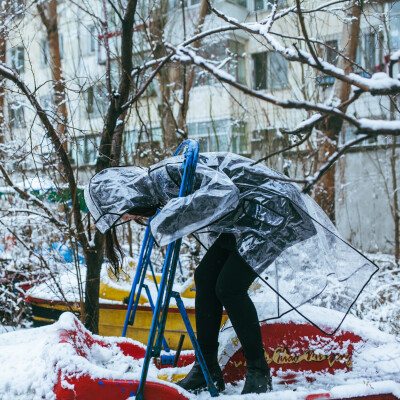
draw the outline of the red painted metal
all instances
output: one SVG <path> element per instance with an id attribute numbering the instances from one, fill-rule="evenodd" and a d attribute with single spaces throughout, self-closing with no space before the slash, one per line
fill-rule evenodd
<path id="1" fill-rule="evenodd" d="M 278 370 L 283 382 L 290 383 L 296 381 L 297 373 L 305 371 L 333 373 L 337 370 L 350 370 L 352 365 L 352 356 L 355 343 L 361 342 L 362 338 L 350 332 L 339 332 L 333 336 L 325 335 L 314 326 L 307 324 L 296 324 L 292 322 L 288 323 L 261 324 L 261 329 L 266 358 L 274 376 Z M 224 377 L 227 382 L 232 382 L 244 379 L 246 369 L 244 356 L 241 347 L 236 350 L 223 369 Z"/>
<path id="2" fill-rule="evenodd" d="M 380 394 L 378 395 L 370 395 L 358 397 L 345 398 L 341 399 L 331 399 L 334 400 L 398 400 L 398 397 L 397 397 L 392 394 Z"/>
<path id="3" fill-rule="evenodd" d="M 57 400 L 125 400 L 134 395 L 137 391 L 139 385 L 139 381 L 116 380 L 102 379 L 93 379 L 87 375 L 64 379 L 68 384 L 73 385 L 73 389 L 61 384 L 60 378 L 54 389 Z M 147 381 L 144 393 L 145 400 L 188 400 L 188 397 L 182 394 L 176 388 L 157 382 Z"/>
<path id="4" fill-rule="evenodd" d="M 306 397 L 305 400 L 316 400 L 329 399 L 331 398 L 329 393 L 321 393 L 317 394 L 311 394 Z"/>
<path id="5" fill-rule="evenodd" d="M 275 376 L 279 369 L 279 376 L 284 375 L 283 381 L 288 382 L 296 381 L 298 372 L 307 371 L 329 373 L 333 374 L 336 370 L 351 369 L 351 361 L 354 348 L 354 344 L 362 341 L 360 337 L 350 332 L 339 332 L 332 337 L 323 334 L 313 326 L 305 324 L 300 325 L 292 323 L 284 324 L 262 324 L 261 329 L 266 356 L 272 371 Z M 78 370 L 75 376 L 61 376 L 61 372 L 54 390 L 57 400 L 126 400 L 137 391 L 139 381 L 133 381 L 117 379 L 93 379 L 87 374 L 81 375 Z M 93 345 L 109 346 L 111 342 L 107 338 L 91 335 L 76 318 L 74 329 L 60 331 L 60 342 L 70 344 L 79 356 L 87 358 Z M 159 382 L 148 381 L 144 393 L 146 400 L 189 400 L 187 396 L 179 392 L 178 388 Z M 240 348 L 231 357 L 223 370 L 225 382 L 232 382 L 244 379 L 245 369 L 245 362 Z M 304 400 L 400 400 L 392 394 L 367 395 L 340 399 L 331 397 L 329 393 L 317 393 L 306 396 Z M 124 355 L 128 355 L 136 359 L 142 359 L 145 354 L 145 346 L 139 343 L 135 343 L 121 338 L 117 343 Z M 179 367 L 191 364 L 194 360 L 194 353 L 181 354 Z M 166 368 L 161 365 L 159 360 L 155 360 L 156 366 Z"/>
<path id="6" fill-rule="evenodd" d="M 62 378 L 59 372 L 58 381 L 54 388 L 54 392 L 57 400 L 127 400 L 131 395 L 135 394 L 139 385 L 139 381 L 133 380 L 93 379 L 88 374 L 80 374 L 78 370 L 75 376 L 67 376 Z M 80 357 L 88 358 L 91 347 L 95 344 L 105 347 L 110 346 L 110 342 L 105 339 L 91 335 L 82 325 L 76 318 L 74 329 L 61 330 L 59 334 L 60 339 L 60 343 L 69 343 Z M 188 397 L 179 392 L 178 388 L 159 382 L 155 382 L 147 381 L 144 393 L 146 400 L 188 400 Z M 145 346 L 137 343 L 132 343 L 128 340 L 120 339 L 117 345 L 125 355 L 129 355 L 135 359 L 140 359 L 144 358 L 145 352 Z M 186 359 L 193 355 L 187 354 Z"/>
<path id="7" fill-rule="evenodd" d="M 396 400 L 400 399 L 392 394 L 378 394 L 376 395 L 370 395 L 354 397 L 344 398 L 334 398 L 330 397 L 330 400 Z M 306 400 L 309 398 L 307 396 Z"/>
<path id="8" fill-rule="evenodd" d="M 188 365 L 192 364 L 195 360 L 195 355 L 193 351 L 192 353 L 188 354 L 181 354 L 179 358 L 177 366 L 178 368 L 187 366 Z M 161 364 L 161 362 L 160 358 L 157 358 L 153 361 L 155 362 L 155 366 L 159 369 L 164 368 L 168 368 L 174 366 L 171 364 Z"/>

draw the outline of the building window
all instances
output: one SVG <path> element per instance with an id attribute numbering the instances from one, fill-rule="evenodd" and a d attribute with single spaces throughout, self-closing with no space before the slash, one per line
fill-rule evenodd
<path id="1" fill-rule="evenodd" d="M 246 76 L 245 61 L 244 57 L 245 53 L 244 45 L 240 42 L 229 40 L 229 48 L 228 55 L 233 59 L 227 64 L 228 72 L 235 77 L 237 82 L 244 84 L 246 83 Z"/>
<path id="2" fill-rule="evenodd" d="M 272 0 L 253 0 L 254 2 L 254 11 L 262 11 L 271 10 L 274 4 L 274 1 Z M 286 0 L 279 0 L 278 3 L 278 7 L 285 7 L 287 2 Z"/>
<path id="3" fill-rule="evenodd" d="M 42 96 L 40 99 L 40 104 L 44 111 L 52 113 L 53 111 L 54 113 L 55 106 L 53 97 L 50 93 L 50 95 Z"/>
<path id="4" fill-rule="evenodd" d="M 267 52 L 262 53 L 257 53 L 252 55 L 253 67 L 253 88 L 256 90 L 267 89 Z"/>
<path id="5" fill-rule="evenodd" d="M 97 135 L 89 135 L 87 136 L 77 137 L 72 141 L 70 143 L 70 156 L 73 164 L 78 165 L 84 165 L 93 164 L 96 162 L 99 148 L 101 140 L 101 136 Z"/>
<path id="6" fill-rule="evenodd" d="M 258 11 L 270 9 L 273 6 L 274 2 L 270 0 L 254 0 L 254 11 Z"/>
<path id="7" fill-rule="evenodd" d="M 339 43 L 337 39 L 325 40 L 326 46 L 323 47 L 323 59 L 327 62 L 331 64 L 336 66 L 338 62 L 338 55 Z M 329 87 L 329 86 L 333 85 L 334 81 L 335 81 L 334 77 L 323 74 L 316 77 L 316 83 L 321 86 L 325 88 Z"/>
<path id="8" fill-rule="evenodd" d="M 216 66 L 221 66 L 222 70 L 232 75 L 236 81 L 242 84 L 246 84 L 246 74 L 244 54 L 244 46 L 242 43 L 232 40 L 228 40 L 226 41 L 222 41 L 204 46 L 199 53 L 200 55 Z M 196 72 L 196 76 L 195 85 L 216 85 L 217 79 L 207 72 L 197 67 Z"/>
<path id="9" fill-rule="evenodd" d="M 388 14 L 390 19 L 389 28 L 389 33 L 390 45 L 391 51 L 400 49 L 400 1 L 395 1 L 388 4 Z"/>
<path id="10" fill-rule="evenodd" d="M 356 56 L 356 63 L 361 66 L 365 70 L 369 72 L 366 75 L 364 71 L 360 71 L 356 66 L 355 71 L 356 72 L 369 77 L 376 72 L 382 71 L 385 67 L 383 59 L 383 49 L 381 44 L 383 40 L 382 34 L 375 32 L 366 32 L 368 33 L 361 34 L 359 39 Z"/>
<path id="11" fill-rule="evenodd" d="M 105 87 L 102 85 L 94 85 L 96 86 L 89 87 L 87 91 L 87 112 L 91 117 L 96 117 L 104 115 L 107 109 L 109 103 L 108 98 Z"/>
<path id="12" fill-rule="evenodd" d="M 230 0 L 234 3 L 242 7 L 247 8 L 247 0 Z"/>
<path id="13" fill-rule="evenodd" d="M 62 60 L 64 57 L 64 43 L 63 36 L 60 32 L 59 37 L 59 43 L 60 59 Z"/>
<path id="14" fill-rule="evenodd" d="M 267 84 L 269 89 L 274 90 L 278 90 L 286 88 L 288 85 L 288 66 L 289 68 L 288 62 L 282 55 L 276 52 L 268 52 L 268 70 L 269 74 Z"/>
<path id="15" fill-rule="evenodd" d="M 92 164 L 96 162 L 99 147 L 99 145 L 100 147 L 101 137 L 97 135 L 95 136 L 85 136 L 84 143 L 84 163 L 87 164 Z"/>
<path id="16" fill-rule="evenodd" d="M 338 50 L 338 40 L 334 39 L 335 40 L 328 40 L 325 42 L 327 46 L 326 48 L 325 46 L 325 51 L 324 58 L 327 62 L 336 66 L 337 64 L 338 59 L 338 55 L 336 51 Z"/>
<path id="17" fill-rule="evenodd" d="M 376 66 L 376 49 L 377 51 L 376 45 L 377 45 L 376 41 L 376 37 L 375 33 L 367 33 L 364 37 L 364 65 L 365 69 L 369 71 L 373 71 Z"/>
<path id="18" fill-rule="evenodd" d="M 12 67 L 18 71 L 19 73 L 23 73 L 24 71 L 24 58 L 25 54 L 24 47 L 19 47 L 15 48 L 11 48 L 11 61 Z"/>
<path id="19" fill-rule="evenodd" d="M 171 10 L 175 8 L 182 8 L 182 0 L 170 0 L 169 3 L 169 10 Z M 188 7 L 197 5 L 201 3 L 201 0 L 183 0 L 184 4 L 184 7 Z"/>
<path id="20" fill-rule="evenodd" d="M 220 119 L 222 120 L 217 120 L 194 122 L 188 123 L 188 136 L 193 139 L 197 140 L 199 143 L 199 148 L 201 152 L 216 151 L 229 151 L 241 154 L 247 154 L 247 143 L 245 131 L 245 124 L 240 122 L 233 124 L 230 119 Z"/>
<path id="21" fill-rule="evenodd" d="M 41 64 L 44 65 L 48 65 L 49 61 L 49 50 L 48 43 L 47 39 L 43 39 L 41 42 Z"/>
<path id="22" fill-rule="evenodd" d="M 357 128 L 345 122 L 341 131 L 339 140 L 341 144 L 344 144 L 355 139 L 359 137 L 359 135 L 357 135 Z M 376 137 L 371 137 L 366 140 L 355 145 L 354 147 L 361 147 L 369 145 L 376 145 L 378 142 L 378 136 L 374 136 Z"/>
<path id="23" fill-rule="evenodd" d="M 88 32 L 88 53 L 93 54 L 96 52 L 96 44 L 97 40 L 96 39 L 97 35 L 97 31 L 95 26 L 93 25 L 89 27 Z"/>
<path id="24" fill-rule="evenodd" d="M 13 103 L 9 105 L 9 120 L 11 128 L 24 128 L 25 124 L 24 109 L 22 105 L 17 103 Z"/>
<path id="25" fill-rule="evenodd" d="M 261 53 L 252 54 L 253 70 L 253 89 L 258 90 L 266 89 L 273 90 L 280 90 L 286 88 L 288 85 L 288 73 L 289 65 L 287 60 L 283 56 L 276 52 L 265 52 Z"/>

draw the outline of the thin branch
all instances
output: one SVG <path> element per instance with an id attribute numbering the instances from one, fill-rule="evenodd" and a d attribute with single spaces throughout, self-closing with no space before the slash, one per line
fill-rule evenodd
<path id="1" fill-rule="evenodd" d="M 109 28 L 108 19 L 108 14 L 105 0 L 103 0 L 103 6 L 104 22 L 102 26 L 103 38 L 104 45 L 106 52 L 106 85 L 110 100 L 112 99 L 112 95 L 111 74 L 111 59 L 109 43 L 109 35 L 108 26 Z"/>
<path id="2" fill-rule="evenodd" d="M 91 12 L 84 7 L 78 2 L 74 0 L 68 0 L 82 11 L 87 14 L 91 17 L 96 20 L 102 25 L 104 22 L 103 20 L 92 12 Z"/>
<path id="3" fill-rule="evenodd" d="M 59 222 L 57 218 L 53 216 L 51 210 L 42 202 L 36 197 L 24 191 L 16 186 L 11 180 L 9 176 L 1 164 L 0 165 L 0 170 L 7 185 L 9 186 L 17 193 L 26 201 L 30 201 L 34 204 L 41 209 L 46 212 L 48 218 L 56 227 L 64 232 L 67 227 L 64 223 Z"/>
<path id="4" fill-rule="evenodd" d="M 333 52 L 337 54 L 338 56 L 343 58 L 348 62 L 358 69 L 367 74 L 371 74 L 359 64 L 349 58 L 342 53 L 340 51 L 324 42 L 324 41 L 311 38 L 307 39 L 312 43 L 321 45 Z M 305 38 L 300 36 L 292 36 L 283 34 L 276 32 L 271 32 L 271 34 L 280 37 L 284 39 L 288 39 L 301 41 L 305 41 Z"/>
<path id="5" fill-rule="evenodd" d="M 309 139 L 312 133 L 312 130 L 310 130 L 302 139 L 295 143 L 283 149 L 273 152 L 251 164 L 251 165 L 255 165 L 261 162 L 265 161 L 270 158 L 277 155 L 284 153 L 294 148 L 298 147 Z"/>
<path id="6" fill-rule="evenodd" d="M 355 86 L 359 89 L 374 95 L 383 95 L 400 93 L 400 81 L 388 77 L 384 84 L 380 81 L 362 77 L 354 73 L 346 75 L 343 70 L 329 63 L 318 58 L 318 63 L 315 62 L 312 55 L 304 51 L 299 49 L 294 45 L 296 52 L 281 45 L 274 39 L 272 35 L 265 31 L 265 26 L 258 23 L 240 23 L 235 20 L 228 17 L 210 5 L 210 9 L 219 17 L 229 23 L 251 34 L 258 34 L 264 37 L 274 50 L 290 61 L 296 61 L 309 66 L 325 74 L 336 78 L 351 85 Z"/>
<path id="7" fill-rule="evenodd" d="M 182 62 L 186 62 L 190 61 L 206 70 L 220 80 L 229 84 L 244 93 L 256 98 L 258 98 L 267 102 L 286 109 L 301 109 L 313 111 L 318 111 L 318 112 L 330 115 L 334 115 L 347 121 L 358 128 L 360 124 L 357 119 L 345 114 L 335 107 L 331 107 L 320 104 L 314 104 L 307 101 L 281 100 L 274 96 L 268 94 L 253 90 L 235 81 L 233 77 L 225 72 L 218 69 L 213 65 L 209 64 L 205 59 L 197 55 L 193 51 L 180 47 L 176 49 L 177 54 L 174 56 Z"/>
<path id="8" fill-rule="evenodd" d="M 122 21 L 123 23 L 123 18 L 119 11 L 111 0 L 108 0 L 106 1 L 110 4 L 114 11 L 117 15 L 121 23 Z"/>
<path id="9" fill-rule="evenodd" d="M 305 41 L 314 60 L 318 68 L 322 68 L 321 64 L 315 52 L 315 50 L 309 40 L 307 30 L 305 26 L 305 23 L 301 8 L 300 0 L 296 0 L 297 10 L 297 12 L 301 28 Z"/>
<path id="10" fill-rule="evenodd" d="M 5 214 L 4 215 L 8 214 L 17 213 L 25 213 L 41 217 L 42 218 L 50 220 L 51 222 L 55 224 L 54 220 L 54 216 L 53 218 L 52 215 L 43 214 L 38 212 L 31 209 L 20 209 L 10 208 L 6 210 L 0 210 L 0 212 L 4 212 Z M 68 225 L 64 224 L 63 228 L 62 225 L 58 226 L 57 226 L 60 230 L 64 231 L 68 229 Z"/>
<path id="11" fill-rule="evenodd" d="M 341 156 L 350 148 L 357 144 L 362 142 L 367 139 L 368 139 L 374 136 L 370 134 L 366 134 L 359 137 L 353 140 L 348 142 L 339 148 L 338 147 L 338 151 L 331 155 L 325 164 L 321 166 L 317 172 L 315 173 L 313 177 L 307 179 L 307 184 L 303 188 L 303 193 L 309 193 L 314 185 L 320 180 L 323 176 Z"/>
<path id="12" fill-rule="evenodd" d="M 302 109 L 312 111 L 316 111 L 323 114 L 335 116 L 346 121 L 357 128 L 357 133 L 367 133 L 377 135 L 400 135 L 400 121 L 395 121 L 364 119 L 357 119 L 343 112 L 337 107 L 333 107 L 320 104 L 315 104 L 307 101 L 283 100 L 271 95 L 250 89 L 246 86 L 239 83 L 234 79 L 232 75 L 220 70 L 203 58 L 199 56 L 192 51 L 181 47 L 175 48 L 176 54 L 173 59 L 183 62 L 191 62 L 201 67 L 209 72 L 221 81 L 229 84 L 242 92 L 251 96 L 265 101 L 285 109 Z M 169 49 L 174 49 L 170 44 Z"/>
<path id="13" fill-rule="evenodd" d="M 121 112 L 125 112 L 131 105 L 137 101 L 145 91 L 163 66 L 170 60 L 173 55 L 173 53 L 172 53 L 165 57 L 164 57 L 160 63 L 143 85 L 128 102 L 121 106 Z"/>
<path id="14" fill-rule="evenodd" d="M 68 306 L 71 312 L 73 312 L 73 310 L 70 304 L 66 298 L 62 288 L 58 282 L 57 282 L 56 278 L 48 264 L 41 254 L 34 251 L 31 247 L 26 245 L 25 241 L 20 238 L 18 234 L 3 223 L 0 218 L 0 224 L 4 226 L 16 240 L 22 244 L 22 245 L 29 253 L 31 255 L 38 259 L 43 267 L 47 270 L 50 276 L 53 280 L 66 305 Z"/>
<path id="15" fill-rule="evenodd" d="M 14 83 L 19 88 L 35 109 L 44 127 L 46 133 L 53 145 L 57 154 L 60 158 L 63 167 L 63 171 L 66 176 L 72 200 L 72 205 L 76 228 L 77 228 L 77 236 L 79 241 L 84 248 L 88 248 L 88 243 L 81 217 L 80 208 L 77 193 L 77 187 L 72 167 L 67 153 L 55 129 L 49 120 L 47 115 L 35 97 L 31 92 L 17 72 L 0 62 L 0 75 Z"/>
<path id="16" fill-rule="evenodd" d="M 37 5 L 37 7 L 41 20 L 43 24 L 46 28 L 48 31 L 50 28 L 50 23 L 51 25 L 50 19 L 46 14 L 46 12 L 44 8 L 44 4 L 40 2 Z"/>

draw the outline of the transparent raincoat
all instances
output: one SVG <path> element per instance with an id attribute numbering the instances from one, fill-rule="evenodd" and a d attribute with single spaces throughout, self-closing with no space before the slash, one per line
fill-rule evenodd
<path id="1" fill-rule="evenodd" d="M 261 291 L 264 303 L 258 310 L 260 320 L 276 318 L 292 310 L 296 310 L 310 322 L 314 323 L 310 304 L 343 312 L 331 314 L 337 321 L 330 320 L 329 329 L 319 323 L 319 328 L 327 333 L 333 333 L 338 327 L 364 287 L 378 268 L 358 251 L 341 239 L 335 228 L 326 215 L 310 197 L 301 193 L 297 186 L 284 180 L 285 176 L 261 164 L 256 164 L 250 159 L 231 153 L 203 153 L 199 156 L 192 194 L 185 197 L 178 197 L 183 172 L 182 167 L 183 156 L 171 157 L 149 168 L 131 167 L 117 167 L 106 169 L 95 175 L 85 190 L 85 200 L 99 230 L 103 233 L 122 222 L 122 215 L 137 207 L 158 207 L 162 211 L 150 222 L 151 232 L 157 244 L 162 246 L 191 233 L 208 249 L 221 233 L 232 233 L 235 237 L 239 254 L 255 271 L 266 286 Z"/>

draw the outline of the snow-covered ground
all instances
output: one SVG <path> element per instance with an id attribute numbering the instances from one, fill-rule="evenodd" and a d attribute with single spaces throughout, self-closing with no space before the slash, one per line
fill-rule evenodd
<path id="1" fill-rule="evenodd" d="M 39 328 L 18 330 L 0 335 L 0 399 L 5 400 L 17 399 L 22 400 L 40 399 L 55 400 L 53 389 L 60 373 L 64 376 L 87 374 L 94 378 L 140 380 L 142 361 L 122 354 L 117 345 L 121 338 L 109 338 L 103 339 L 110 345 L 106 348 L 99 345 L 94 345 L 87 349 L 87 357 L 79 356 L 69 343 L 60 343 L 60 330 L 74 329 L 75 317 L 69 313 L 64 313 L 58 322 L 52 325 Z M 274 392 L 257 395 L 251 394 L 244 396 L 240 395 L 244 382 L 240 382 L 235 386 L 229 384 L 220 398 L 232 400 L 258 399 L 303 400 L 310 394 L 329 393 L 332 398 L 343 398 L 361 395 L 391 393 L 400 398 L 400 341 L 394 336 L 380 331 L 367 322 L 349 316 L 343 326 L 343 330 L 349 330 L 363 337 L 364 341 L 354 346 L 352 372 L 339 371 L 335 374 L 309 373 L 299 374 L 297 383 L 287 385 L 274 378 Z M 160 371 L 152 364 L 149 370 L 149 381 L 155 381 Z M 284 321 L 301 322 L 296 314 L 285 316 Z M 198 395 L 190 397 L 206 400 L 211 398 L 208 392 L 203 392 Z M 221 336 L 222 345 L 230 338 L 226 330 Z M 181 369 L 180 373 L 189 371 L 189 366 Z M 323 310 L 320 310 L 318 318 L 323 318 Z M 315 378 L 315 382 L 309 383 L 310 377 Z"/>
<path id="2" fill-rule="evenodd" d="M 309 382 L 310 374 L 298 375 L 298 382 L 291 384 L 279 383 L 279 379 L 273 378 L 274 392 L 258 395 L 240 395 L 244 381 L 239 382 L 236 386 L 229 384 L 219 398 L 232 400 L 261 399 L 303 400 L 311 393 L 329 393 L 332 398 L 343 398 L 365 394 L 391 393 L 400 399 L 400 341 L 397 337 L 399 323 L 397 318 L 400 308 L 400 293 L 397 289 L 398 269 L 394 264 L 392 257 L 377 255 L 374 261 L 379 262 L 381 269 L 367 286 L 352 311 L 353 315 L 349 315 L 342 326 L 342 330 L 348 330 L 364 338 L 365 342 L 355 346 L 352 372 L 337 371 L 334 375 L 317 373 L 313 373 L 314 382 Z M 55 399 L 53 389 L 58 377 L 59 370 L 65 373 L 86 372 L 95 377 L 139 380 L 142 362 L 122 355 L 116 344 L 120 338 L 109 339 L 110 347 L 106 349 L 93 346 L 87 359 L 78 356 L 65 344 L 59 343 L 59 330 L 71 327 L 73 316 L 67 313 L 55 325 L 32 329 L 19 329 L 0 325 L 0 400 L 18 399 L 22 400 Z M 293 311 L 279 321 L 305 322 Z M 220 334 L 220 342 L 223 347 L 230 339 L 231 330 L 226 330 Z M 313 313 L 321 324 L 330 317 L 321 310 Z M 149 371 L 149 380 L 155 380 L 160 372 L 152 365 Z M 194 396 L 201 400 L 211 399 L 207 391 Z M 65 286 L 71 287 L 71 296 L 76 285 L 64 282 Z M 179 372 L 187 372 L 191 367 L 186 367 Z"/>

